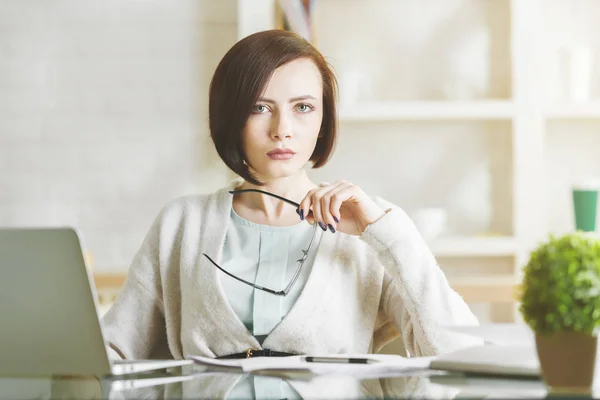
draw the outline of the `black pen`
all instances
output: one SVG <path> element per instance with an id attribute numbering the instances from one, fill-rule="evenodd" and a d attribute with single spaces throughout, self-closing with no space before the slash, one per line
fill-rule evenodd
<path id="1" fill-rule="evenodd" d="M 346 364 L 350 363 L 355 364 L 368 364 L 374 363 L 378 362 L 375 360 L 364 358 L 344 358 L 322 357 L 316 357 L 308 356 L 304 358 L 306 362 L 323 363 L 337 363 Z"/>

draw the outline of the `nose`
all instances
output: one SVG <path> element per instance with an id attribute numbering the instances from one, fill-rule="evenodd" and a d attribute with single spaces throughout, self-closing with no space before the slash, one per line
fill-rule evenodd
<path id="1" fill-rule="evenodd" d="M 292 134 L 292 125 L 289 116 L 284 112 L 279 112 L 274 114 L 272 121 L 271 132 L 271 136 L 273 140 L 282 140 L 291 138 Z"/>

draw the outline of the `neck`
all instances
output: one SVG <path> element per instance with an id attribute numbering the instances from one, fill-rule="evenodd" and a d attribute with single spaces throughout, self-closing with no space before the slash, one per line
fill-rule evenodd
<path id="1" fill-rule="evenodd" d="M 298 217 L 293 206 L 273 197 L 260 193 L 250 192 L 248 193 L 238 194 L 234 200 L 234 204 L 261 215 L 265 222 L 273 222 L 282 217 L 288 217 L 291 215 L 294 220 Z M 263 186 L 258 186 L 245 181 L 238 189 L 257 189 L 269 192 L 281 196 L 298 203 L 306 196 L 307 192 L 317 186 L 308 177 L 305 171 L 301 170 L 297 175 L 288 177 L 274 179 L 266 181 L 259 178 L 264 184 Z"/>

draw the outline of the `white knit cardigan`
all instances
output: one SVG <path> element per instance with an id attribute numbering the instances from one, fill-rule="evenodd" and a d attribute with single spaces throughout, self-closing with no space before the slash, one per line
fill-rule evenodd
<path id="1" fill-rule="evenodd" d="M 479 344 L 478 340 L 444 329 L 445 324 L 478 324 L 477 320 L 464 301 L 450 286 L 432 254 L 413 223 L 403 210 L 380 199 L 375 199 L 385 209 L 391 209 L 384 217 L 369 226 L 360 237 L 340 233 L 320 232 L 321 238 L 313 268 L 303 291 L 292 309 L 264 340 L 262 348 L 298 354 L 349 353 L 376 352 L 400 334 L 405 348 L 411 356 L 433 355 Z M 217 277 L 221 273 L 203 255 L 203 251 L 220 263 L 233 197 L 227 192 L 240 183 L 235 181 L 226 187 L 210 195 L 188 196 L 174 200 L 164 207 L 154 222 L 132 264 L 125 283 L 117 299 L 102 321 L 105 337 L 114 356 L 130 359 L 163 358 L 184 358 L 190 354 L 213 357 L 243 352 L 250 348 L 261 348 L 258 342 L 232 310 Z"/>

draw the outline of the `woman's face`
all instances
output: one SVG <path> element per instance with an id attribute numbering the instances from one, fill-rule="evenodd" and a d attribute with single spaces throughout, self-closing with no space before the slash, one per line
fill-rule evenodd
<path id="1" fill-rule="evenodd" d="M 312 60 L 304 58 L 289 62 L 275 70 L 265 89 L 254 106 L 252 112 L 245 125 L 242 136 L 242 146 L 246 162 L 259 180 L 263 182 L 294 175 L 308 162 L 317 142 L 323 116 L 323 86 L 321 74 Z"/>

